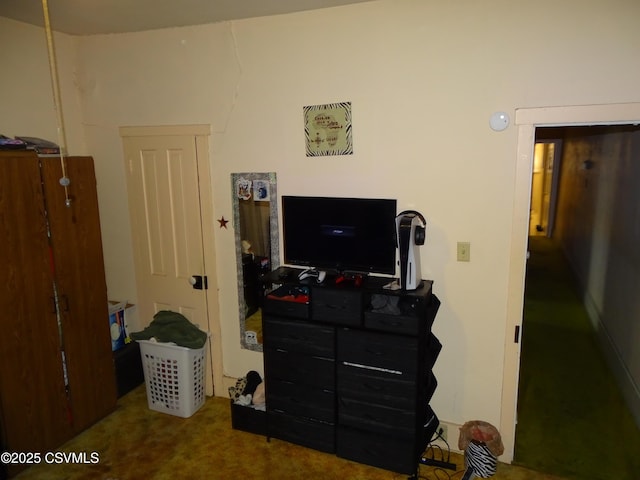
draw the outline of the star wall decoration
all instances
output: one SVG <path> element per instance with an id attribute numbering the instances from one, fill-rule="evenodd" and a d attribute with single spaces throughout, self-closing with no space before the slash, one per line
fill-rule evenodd
<path id="1" fill-rule="evenodd" d="M 227 224 L 229 221 L 224 218 L 224 216 L 221 217 L 221 218 L 217 220 L 219 222 L 220 226 L 220 228 L 224 228 L 227 229 Z"/>

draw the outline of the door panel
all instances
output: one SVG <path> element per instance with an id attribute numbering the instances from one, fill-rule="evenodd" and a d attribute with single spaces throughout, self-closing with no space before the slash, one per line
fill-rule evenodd
<path id="1" fill-rule="evenodd" d="M 213 200 L 208 150 L 208 138 L 211 128 L 207 125 L 185 125 L 181 126 L 120 127 L 123 142 L 133 245 L 137 294 L 135 298 L 141 327 L 148 325 L 157 311 L 167 309 L 181 312 L 194 323 L 211 334 L 207 353 L 206 394 L 211 396 L 216 388 L 216 395 L 227 395 L 226 386 L 224 382 L 217 286 L 216 281 Z M 195 290 L 188 281 L 192 275 L 208 275 L 208 290 Z"/>
<path id="2" fill-rule="evenodd" d="M 198 167 L 195 141 L 192 136 L 146 136 L 124 138 L 132 230 L 135 246 L 134 254 L 138 295 L 138 306 L 142 323 L 146 325 L 151 322 L 155 313 L 160 310 L 167 309 L 179 312 L 206 331 L 208 327 L 205 290 L 194 289 L 190 282 L 191 275 L 205 275 L 198 179 Z"/>
<path id="3" fill-rule="evenodd" d="M 94 166 L 92 157 L 66 157 L 66 175 L 72 180 L 67 189 L 71 204 L 66 206 L 65 190 L 59 183 L 62 171 L 59 158 L 42 158 L 43 181 L 47 202 L 47 210 L 52 237 L 52 243 L 62 329 L 62 339 L 66 360 L 73 425 L 76 432 L 83 430 L 114 410 L 117 398 L 114 365 L 110 338 L 108 304 Z"/>
<path id="4" fill-rule="evenodd" d="M 2 267 L 2 288 L 0 292 L 0 330 L 0 411 L 5 445 L 9 451 L 45 451 L 53 449 L 72 436 L 71 426 L 68 420 L 68 405 L 65 390 L 60 343 L 54 300 L 54 293 L 43 197 L 38 160 L 31 152 L 0 153 L 0 236 L 2 243 L 0 250 L 0 263 Z M 14 465 L 9 467 L 11 474 L 20 471 L 22 467 Z"/>

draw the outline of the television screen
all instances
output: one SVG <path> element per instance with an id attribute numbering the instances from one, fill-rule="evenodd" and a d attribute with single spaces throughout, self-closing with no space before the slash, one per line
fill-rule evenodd
<path id="1" fill-rule="evenodd" d="M 395 230 L 396 200 L 384 199 L 288 196 L 282 196 L 282 203 L 284 262 L 290 265 L 297 265 L 340 272 L 394 274 L 396 262 Z"/>

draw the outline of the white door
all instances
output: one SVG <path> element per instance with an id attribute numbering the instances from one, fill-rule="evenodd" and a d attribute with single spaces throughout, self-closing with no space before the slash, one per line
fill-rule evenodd
<path id="1" fill-rule="evenodd" d="M 129 205 L 134 251 L 137 293 L 137 307 L 140 320 L 143 326 L 148 325 L 159 310 L 170 310 L 181 313 L 202 330 L 212 332 L 212 324 L 209 313 L 209 298 L 207 287 L 214 287 L 209 279 L 216 279 L 212 264 L 207 272 L 205 240 L 203 225 L 203 203 L 201 197 L 201 176 L 208 183 L 208 152 L 199 151 L 197 137 L 192 134 L 170 135 L 165 134 L 153 135 L 146 131 L 144 135 L 135 135 L 140 129 L 132 127 L 122 129 Z M 217 350 L 214 345 L 208 356 L 207 394 L 213 394 L 212 350 Z M 207 175 L 202 175 L 199 169 L 206 160 L 207 166 Z M 211 202 L 209 193 L 207 201 Z"/>

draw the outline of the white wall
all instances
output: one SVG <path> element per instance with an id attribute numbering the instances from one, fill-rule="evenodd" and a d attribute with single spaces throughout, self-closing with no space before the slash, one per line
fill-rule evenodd
<path id="1" fill-rule="evenodd" d="M 432 403 L 440 419 L 458 424 L 476 418 L 500 425 L 507 295 L 517 136 L 516 127 L 497 134 L 488 128 L 488 117 L 499 109 L 512 114 L 521 107 L 637 102 L 640 71 L 638 59 L 640 4 L 634 0 L 574 0 L 525 3 L 502 0 L 440 2 L 433 0 L 385 0 L 319 11 L 141 33 L 62 39 L 63 57 L 78 58 L 76 79 L 69 70 L 62 73 L 66 85 L 76 82 L 82 98 L 81 119 L 71 118 L 73 128 L 83 129 L 88 152 L 96 158 L 109 296 L 135 300 L 119 126 L 209 123 L 214 131 L 211 143 L 215 217 L 231 218 L 230 172 L 276 171 L 279 193 L 395 197 L 400 208 L 419 209 L 427 218 L 427 241 L 422 251 L 422 275 L 435 281 L 434 290 L 443 303 L 433 329 L 444 345 L 435 369 L 439 384 Z M 261 354 L 240 349 L 232 230 L 219 229 L 216 234 L 225 373 L 239 377 L 251 369 L 262 370 Z M 352 101 L 354 152 L 352 156 L 309 158 L 305 156 L 301 107 L 339 101 Z M 15 66 L 8 79 L 3 76 L 2 100 L 7 88 L 22 95 L 33 90 L 45 99 L 43 82 Z M 40 50 L 32 36 L 42 33 L 0 18 L 0 41 L 8 25 L 32 50 Z M 471 241 L 471 263 L 459 263 L 455 260 L 456 241 Z M 48 119 L 32 118 L 34 129 L 51 137 Z M 9 102 L 10 111 L 19 111 L 34 103 L 25 98 L 24 103 Z M 11 134 L 12 118 L 2 115 L 0 129 Z"/>
<path id="2" fill-rule="evenodd" d="M 44 29 L 0 17 L 0 44 L 5 51 L 0 62 L 0 134 L 11 137 L 16 136 L 29 136 L 47 139 L 63 145 L 62 130 L 58 129 L 57 115 L 55 110 L 50 65 L 46 35 Z M 67 149 L 76 155 L 85 154 L 84 132 L 81 128 L 81 113 L 80 98 L 75 79 L 78 60 L 75 47 L 77 40 L 67 35 L 54 34 L 52 41 L 57 67 L 60 73 L 59 89 L 62 100 L 61 110 L 67 124 L 72 128 L 65 128 Z"/>

